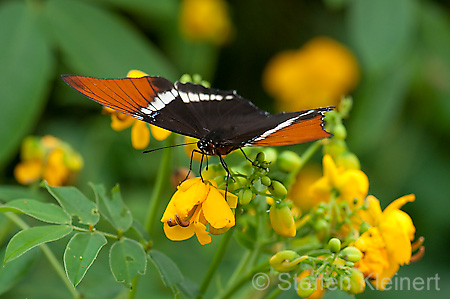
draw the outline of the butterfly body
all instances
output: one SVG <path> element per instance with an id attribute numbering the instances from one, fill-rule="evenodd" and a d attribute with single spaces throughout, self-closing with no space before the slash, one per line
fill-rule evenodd
<path id="1" fill-rule="evenodd" d="M 330 107 L 287 113 L 271 114 L 258 108 L 254 104 L 238 95 L 235 91 L 224 91 L 190 83 L 171 82 L 161 77 L 153 77 L 149 76 L 138 78 L 108 79 L 100 79 L 82 76 L 62 75 L 63 79 L 71 86 L 86 96 L 103 105 L 141 120 L 173 132 L 200 139 L 197 144 L 199 149 L 203 154 L 223 156 L 234 150 L 248 146 L 275 146 L 302 143 L 332 136 L 323 129 L 323 122 L 324 113 L 334 108 Z"/>

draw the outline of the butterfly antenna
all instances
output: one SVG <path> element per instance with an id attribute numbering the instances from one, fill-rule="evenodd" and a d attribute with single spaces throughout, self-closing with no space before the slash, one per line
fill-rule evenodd
<path id="1" fill-rule="evenodd" d="M 148 153 L 164 149 L 187 145 L 195 144 L 198 142 L 190 142 L 188 143 L 178 144 L 162 147 L 154 149 L 143 151 L 143 153 Z"/>

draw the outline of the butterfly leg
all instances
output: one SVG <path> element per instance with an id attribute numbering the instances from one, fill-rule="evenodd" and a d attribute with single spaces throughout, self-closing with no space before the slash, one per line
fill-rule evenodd
<path id="1" fill-rule="evenodd" d="M 202 153 L 202 152 L 195 149 L 191 152 L 190 159 L 189 170 L 186 176 L 183 180 L 182 182 L 184 182 L 189 176 L 192 171 L 192 164 L 194 152 L 196 152 L 202 154 L 201 162 L 203 159 L 204 153 Z M 201 175 L 201 164 L 200 166 L 200 177 Z"/>
<path id="2" fill-rule="evenodd" d="M 226 199 L 226 195 L 228 191 L 229 180 L 230 176 L 230 171 L 222 156 L 219 155 L 219 158 L 222 165 L 227 173 L 226 185 L 225 192 L 225 201 Z"/>
<path id="3" fill-rule="evenodd" d="M 204 180 L 201 173 L 202 169 L 203 161 L 205 154 L 200 152 L 198 152 L 202 154 L 200 162 L 199 170 L 199 174 L 202 181 L 203 183 L 204 181 Z"/>

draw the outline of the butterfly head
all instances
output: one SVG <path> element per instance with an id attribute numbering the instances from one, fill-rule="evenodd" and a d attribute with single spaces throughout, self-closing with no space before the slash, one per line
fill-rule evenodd
<path id="1" fill-rule="evenodd" d="M 237 148 L 233 147 L 235 146 L 221 144 L 220 141 L 210 138 L 203 138 L 198 141 L 197 146 L 202 153 L 208 155 L 220 155 L 218 156 L 226 155 Z"/>

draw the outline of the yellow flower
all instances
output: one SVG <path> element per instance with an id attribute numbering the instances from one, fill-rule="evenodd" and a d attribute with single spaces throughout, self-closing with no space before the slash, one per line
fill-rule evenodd
<path id="1" fill-rule="evenodd" d="M 352 52 L 343 45 L 332 39 L 325 37 L 318 37 L 309 41 L 301 48 L 297 50 L 290 50 L 282 52 L 275 56 L 267 65 L 263 75 L 263 84 L 267 92 L 273 96 L 277 101 L 280 110 L 296 111 L 304 109 L 337 105 L 341 97 L 345 95 L 355 87 L 359 79 L 359 71 L 357 62 Z"/>
<path id="2" fill-rule="evenodd" d="M 77 173 L 83 167 L 83 158 L 77 153 L 67 144 L 52 136 L 45 136 L 41 138 L 29 136 L 22 142 L 21 153 L 21 162 L 14 168 L 14 176 L 19 183 L 26 185 L 42 179 L 46 180 L 50 186 L 59 186 L 67 184 L 76 172 Z"/>
<path id="3" fill-rule="evenodd" d="M 365 276 L 369 278 L 376 287 L 381 290 L 385 289 L 386 285 L 399 269 L 399 266 L 409 263 L 411 259 L 412 249 L 411 241 L 414 239 L 415 228 L 409 215 L 399 209 L 408 202 L 414 201 L 415 197 L 411 194 L 402 197 L 394 201 L 382 212 L 379 201 L 374 196 L 368 196 L 369 206 L 368 210 L 364 211 L 360 211 L 360 217 L 372 226 L 356 241 L 355 246 L 363 252 L 363 257 L 355 266 L 361 270 Z"/>
<path id="4" fill-rule="evenodd" d="M 184 146 L 184 149 L 186 153 L 190 158 L 192 154 L 192 158 L 197 161 L 201 161 L 202 156 L 203 155 L 199 153 L 199 150 L 197 146 L 198 139 L 194 138 L 195 137 L 186 136 L 184 140 L 184 143 L 189 143 L 188 145 Z"/>
<path id="5" fill-rule="evenodd" d="M 170 133 L 170 131 L 166 130 L 150 124 L 147 126 L 147 123 L 144 122 L 107 107 L 103 107 L 103 112 L 111 115 L 111 128 L 116 131 L 120 131 L 132 126 L 131 133 L 132 146 L 136 149 L 143 149 L 147 147 L 150 141 L 150 133 L 148 127 L 149 126 L 151 133 L 156 140 L 164 140 Z M 127 77 L 132 78 L 136 78 L 140 77 L 147 76 L 147 74 L 143 72 L 136 70 L 132 70 L 128 72 Z"/>
<path id="6" fill-rule="evenodd" d="M 179 24 L 182 34 L 188 39 L 196 41 L 209 41 L 216 44 L 223 44 L 229 40 L 233 31 L 231 22 L 228 13 L 227 3 L 222 0 L 183 0 L 181 6 L 180 19 Z"/>
<path id="7" fill-rule="evenodd" d="M 308 212 L 312 208 L 318 204 L 318 200 L 311 196 L 310 197 L 310 192 L 308 192 L 309 187 L 321 177 L 321 171 L 319 167 L 315 165 L 306 165 L 298 174 L 289 191 L 289 197 L 293 202 L 295 206 L 299 208 L 303 212 Z"/>
<path id="8" fill-rule="evenodd" d="M 184 181 L 178 188 L 168 205 L 160 221 L 164 223 L 164 232 L 169 239 L 176 241 L 188 239 L 195 234 L 200 244 L 204 245 L 211 242 L 211 238 L 207 230 L 207 224 L 209 223 L 210 232 L 216 234 L 223 230 L 223 232 L 235 225 L 235 219 L 231 208 L 236 208 L 237 202 L 237 197 L 231 193 L 227 193 L 225 201 L 225 191 L 217 189 L 214 181 L 204 182 L 199 178 L 195 178 Z"/>
<path id="9" fill-rule="evenodd" d="M 319 201 L 327 202 L 333 193 L 337 196 L 337 200 L 348 202 L 349 206 L 353 207 L 361 205 L 368 192 L 368 188 L 369 184 L 368 179 L 364 172 L 359 170 L 351 169 L 337 168 L 337 167 L 330 155 L 325 155 L 323 159 L 323 176 L 312 185 L 309 190 L 309 195 Z"/>

